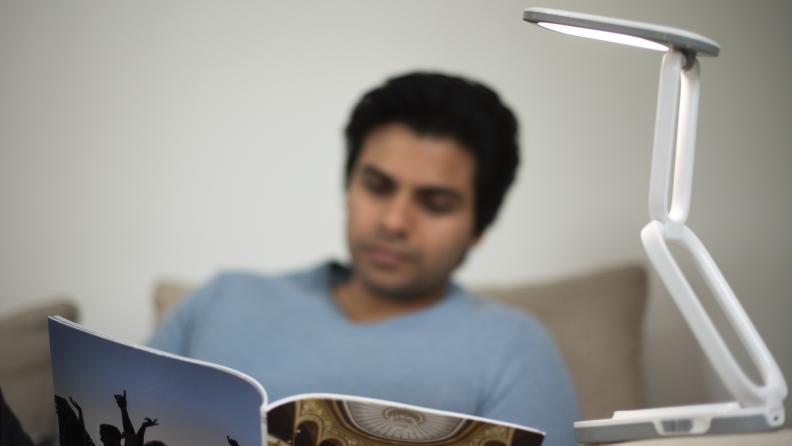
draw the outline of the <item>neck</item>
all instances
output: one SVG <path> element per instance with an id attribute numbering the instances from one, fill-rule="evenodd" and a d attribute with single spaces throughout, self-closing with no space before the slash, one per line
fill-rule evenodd
<path id="1" fill-rule="evenodd" d="M 413 300 L 405 301 L 400 301 L 379 295 L 366 288 L 359 278 L 353 276 L 349 281 L 333 289 L 333 295 L 335 300 L 348 319 L 357 323 L 368 323 L 380 321 L 421 310 L 434 304 L 443 298 L 445 291 L 445 285 Z"/>

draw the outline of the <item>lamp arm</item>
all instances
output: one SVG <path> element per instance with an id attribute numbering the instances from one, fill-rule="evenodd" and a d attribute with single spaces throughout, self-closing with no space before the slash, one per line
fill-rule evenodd
<path id="1" fill-rule="evenodd" d="M 687 65 L 688 69 L 683 68 L 679 76 L 681 80 L 679 99 L 679 106 L 677 130 L 675 166 L 673 181 L 672 201 L 669 214 L 666 235 L 666 239 L 681 239 L 684 225 L 689 213 L 692 185 L 694 155 L 699 97 L 700 73 L 699 64 L 694 55 L 689 55 Z"/>
<path id="2" fill-rule="evenodd" d="M 672 157 L 676 132 L 676 121 L 679 102 L 680 82 L 680 72 L 686 59 L 682 52 L 675 50 L 665 54 L 662 61 L 653 146 L 653 152 L 650 178 L 649 209 L 650 219 L 664 222 L 668 220 L 668 191 L 670 186 Z"/>
<path id="3" fill-rule="evenodd" d="M 786 383 L 775 361 L 731 289 L 728 285 L 704 246 L 690 229 L 683 225 L 683 238 L 678 243 L 690 252 L 698 269 L 702 274 L 728 319 L 748 351 L 762 376 L 765 385 L 759 387 L 749 379 L 737 362 L 668 249 L 665 233 L 665 224 L 654 219 L 641 232 L 642 241 L 650 260 L 706 355 L 726 387 L 743 407 L 780 407 L 787 393 Z"/>
<path id="4" fill-rule="evenodd" d="M 691 230 L 684 225 L 682 245 L 692 257 L 699 272 L 703 277 L 718 303 L 757 367 L 763 379 L 766 403 L 780 405 L 782 401 L 787 395 L 787 385 L 779 368 L 772 355 L 731 288 L 703 244 Z"/>

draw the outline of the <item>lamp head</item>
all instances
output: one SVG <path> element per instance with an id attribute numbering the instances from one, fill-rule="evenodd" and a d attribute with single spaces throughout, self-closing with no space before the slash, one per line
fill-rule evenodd
<path id="1" fill-rule="evenodd" d="M 524 10 L 523 20 L 555 31 L 578 36 L 624 44 L 661 51 L 668 51 L 672 49 L 679 49 L 683 52 L 716 57 L 721 49 L 717 43 L 703 36 L 683 30 L 664 26 L 586 14 L 543 8 L 529 8 Z"/>

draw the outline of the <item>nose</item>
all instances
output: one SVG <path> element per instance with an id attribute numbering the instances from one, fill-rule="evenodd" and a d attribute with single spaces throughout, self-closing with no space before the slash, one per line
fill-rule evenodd
<path id="1" fill-rule="evenodd" d="M 404 191 L 393 195 L 385 207 L 381 220 L 381 229 L 385 235 L 398 238 L 406 238 L 412 225 L 412 208 L 409 194 Z"/>

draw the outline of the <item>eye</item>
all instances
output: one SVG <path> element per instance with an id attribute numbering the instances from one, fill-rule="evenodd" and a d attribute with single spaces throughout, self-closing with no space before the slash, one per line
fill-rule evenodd
<path id="1" fill-rule="evenodd" d="M 443 193 L 427 193 L 420 196 L 420 202 L 425 209 L 431 213 L 436 214 L 444 214 L 449 213 L 455 210 L 459 203 L 456 197 Z"/>
<path id="2" fill-rule="evenodd" d="M 381 177 L 376 175 L 364 174 L 362 177 L 362 183 L 366 190 L 376 195 L 387 195 L 391 193 L 394 188 L 394 184 L 386 178 Z"/>

